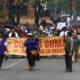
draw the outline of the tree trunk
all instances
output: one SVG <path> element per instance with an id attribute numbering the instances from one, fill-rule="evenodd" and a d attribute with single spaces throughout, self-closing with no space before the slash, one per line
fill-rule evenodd
<path id="1" fill-rule="evenodd" d="M 77 0 L 72 0 L 72 11 L 74 18 L 75 21 L 77 18 L 77 11 L 76 13 L 77 5 Z"/>

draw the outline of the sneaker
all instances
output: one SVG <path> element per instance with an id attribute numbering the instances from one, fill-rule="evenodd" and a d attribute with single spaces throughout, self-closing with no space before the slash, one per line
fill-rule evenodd
<path id="1" fill-rule="evenodd" d="M 72 72 L 72 70 L 68 70 L 68 72 Z"/>
<path id="2" fill-rule="evenodd" d="M 66 72 L 69 70 L 67 69 L 63 70 Z"/>

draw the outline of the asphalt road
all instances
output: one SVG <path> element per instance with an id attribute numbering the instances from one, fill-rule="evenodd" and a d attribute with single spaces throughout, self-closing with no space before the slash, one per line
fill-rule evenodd
<path id="1" fill-rule="evenodd" d="M 64 71 L 65 67 L 65 63 L 64 59 L 42 59 L 39 63 L 38 61 L 34 71 L 30 72 L 32 71 L 28 71 L 28 69 L 27 60 L 25 59 L 10 59 L 6 62 L 4 61 L 2 68 L 4 69 L 0 70 L 0 80 L 80 80 L 80 61 L 77 63 L 73 63 L 73 72 L 66 72 Z"/>

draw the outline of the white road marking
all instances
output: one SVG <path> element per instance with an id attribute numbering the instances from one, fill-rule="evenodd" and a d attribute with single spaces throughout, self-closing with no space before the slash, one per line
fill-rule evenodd
<path id="1" fill-rule="evenodd" d="M 15 66 L 16 65 L 24 61 L 25 61 L 25 59 L 21 59 L 23 60 L 20 60 L 7 66 L 2 69 L 8 69 Z"/>

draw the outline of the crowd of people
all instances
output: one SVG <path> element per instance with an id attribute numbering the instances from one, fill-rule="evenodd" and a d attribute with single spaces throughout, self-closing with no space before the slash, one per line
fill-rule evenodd
<path id="1" fill-rule="evenodd" d="M 65 57 L 66 67 L 66 71 L 71 72 L 72 72 L 72 58 L 74 54 L 75 58 L 74 56 L 75 62 L 77 62 L 79 45 L 80 45 L 80 41 L 78 37 L 77 36 L 79 33 L 80 35 L 80 30 L 79 32 L 80 28 L 78 27 L 72 26 L 68 21 L 68 23 L 62 19 L 58 22 L 56 23 L 58 24 L 52 23 L 45 22 L 47 21 L 44 19 L 42 19 L 40 23 L 38 24 L 40 25 L 31 24 L 27 23 L 24 25 L 20 25 L 22 24 L 18 25 L 10 26 L 10 27 L 5 25 L 0 27 L 0 35 L 1 33 L 0 40 L 0 51 L 4 51 L 2 52 L 0 52 L 0 68 L 1 68 L 4 56 L 5 50 L 7 50 L 5 46 L 6 46 L 5 42 L 3 41 L 7 39 L 5 38 L 10 38 L 14 37 L 18 38 L 21 37 L 21 38 L 25 37 L 29 38 L 24 42 L 24 45 L 27 47 L 26 50 L 27 55 L 28 53 L 27 57 L 29 66 L 29 70 L 33 70 L 31 69 L 33 68 L 35 64 L 35 60 L 37 60 L 37 58 L 38 57 L 40 56 L 37 54 L 39 52 L 39 48 L 38 41 L 37 41 L 39 37 L 51 37 L 60 36 L 64 38 L 65 46 Z M 35 56 L 36 53 L 38 56 L 36 57 Z M 38 52 L 35 52 L 36 51 Z"/>
<path id="2" fill-rule="evenodd" d="M 6 23 L 4 26 L 0 27 L 0 32 L 3 32 L 3 35 L 5 38 L 10 37 L 26 37 L 27 33 L 31 33 L 35 36 L 33 37 L 40 37 L 53 36 L 51 37 L 58 36 L 64 36 L 65 35 L 66 36 L 68 31 L 73 32 L 71 33 L 78 35 L 76 34 L 80 34 L 80 27 L 79 26 L 75 26 L 71 24 L 70 23 L 69 19 L 67 20 L 65 20 L 62 18 L 58 21 L 57 22 L 55 25 L 54 21 L 49 22 L 51 23 L 48 22 L 44 19 L 42 19 L 40 23 L 38 24 L 40 25 L 31 24 L 27 23 L 23 25 L 24 24 L 14 25 L 9 26 L 11 25 L 8 26 Z"/>

